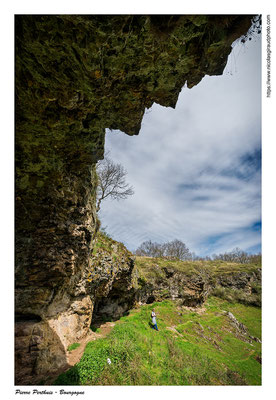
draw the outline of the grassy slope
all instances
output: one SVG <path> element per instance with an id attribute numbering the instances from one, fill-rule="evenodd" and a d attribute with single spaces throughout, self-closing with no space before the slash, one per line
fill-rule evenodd
<path id="1" fill-rule="evenodd" d="M 56 380 L 55 384 L 64 385 L 211 385 L 261 385 L 261 366 L 257 359 L 261 354 L 261 344 L 256 342 L 248 343 L 246 338 L 241 336 L 231 324 L 224 311 L 231 311 L 239 321 L 246 325 L 251 336 L 261 338 L 261 308 L 234 303 L 232 304 L 224 300 L 211 296 L 206 303 L 204 312 L 194 312 L 184 307 L 180 308 L 171 301 L 142 306 L 140 309 L 132 310 L 128 316 L 122 317 L 108 337 L 87 344 L 84 354 L 80 362 Z M 158 315 L 158 325 L 161 331 L 157 332 L 150 328 L 150 311 L 154 307 Z M 110 366 L 107 362 L 108 357 L 112 361 Z"/>
<path id="2" fill-rule="evenodd" d="M 232 262 L 228 262 L 220 260 L 207 261 L 203 260 L 191 261 L 183 261 L 175 259 L 170 260 L 163 258 L 140 257 L 136 256 L 135 264 L 140 273 L 146 277 L 150 277 L 156 270 L 156 264 L 160 269 L 161 274 L 164 267 L 168 268 L 169 267 L 174 269 L 177 271 L 185 273 L 188 276 L 192 276 L 204 272 L 208 272 L 215 277 L 222 274 L 224 275 L 243 272 L 246 273 L 252 273 L 256 271 L 261 268 L 261 265 L 252 263 L 246 264 L 241 264 Z"/>

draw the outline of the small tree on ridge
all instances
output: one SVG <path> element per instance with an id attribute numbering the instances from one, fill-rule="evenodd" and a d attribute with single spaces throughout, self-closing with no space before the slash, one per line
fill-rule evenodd
<path id="1" fill-rule="evenodd" d="M 105 157 L 104 159 L 99 161 L 96 168 L 98 179 L 97 196 L 96 209 L 97 213 L 100 210 L 101 202 L 108 197 L 118 200 L 127 198 L 129 196 L 134 194 L 133 187 L 128 184 L 125 179 L 127 172 L 121 164 L 117 164 L 112 161 L 109 157 Z"/>

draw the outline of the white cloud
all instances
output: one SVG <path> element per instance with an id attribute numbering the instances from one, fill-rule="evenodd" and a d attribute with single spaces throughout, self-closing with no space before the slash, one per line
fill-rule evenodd
<path id="1" fill-rule="evenodd" d="M 229 249 L 233 245 L 246 249 L 260 244 L 260 233 L 249 228 L 260 219 L 260 170 L 254 168 L 254 163 L 241 157 L 252 154 L 261 146 L 261 102 L 260 39 L 240 47 L 236 46 L 229 60 L 223 76 L 206 77 L 195 87 L 191 89 L 183 88 L 175 110 L 154 104 L 151 110 L 147 111 L 144 117 L 139 137 L 130 137 L 121 133 L 107 132 L 106 147 L 110 149 L 112 158 L 123 165 L 128 170 L 128 181 L 134 186 L 135 195 L 121 202 L 107 201 L 102 205 L 101 218 L 109 233 L 117 240 L 123 241 L 132 251 L 143 241 L 149 239 L 161 242 L 177 238 L 185 241 L 192 251 L 204 253 L 212 248 L 217 252 Z"/>

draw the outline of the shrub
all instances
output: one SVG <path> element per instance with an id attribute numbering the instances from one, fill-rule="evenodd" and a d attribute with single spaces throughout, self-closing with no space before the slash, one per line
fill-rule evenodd
<path id="1" fill-rule="evenodd" d="M 253 291 L 252 289 L 253 294 L 250 294 L 241 289 L 240 289 L 218 286 L 213 289 L 211 294 L 222 299 L 232 303 L 239 303 L 247 305 L 251 305 L 261 307 L 261 290 L 257 284 L 256 287 Z"/>

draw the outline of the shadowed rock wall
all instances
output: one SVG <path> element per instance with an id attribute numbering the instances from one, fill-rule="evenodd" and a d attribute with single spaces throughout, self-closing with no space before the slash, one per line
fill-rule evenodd
<path id="1" fill-rule="evenodd" d="M 16 184 L 15 212 L 16 218 L 16 273 L 15 280 L 16 302 L 16 317 L 20 324 L 16 357 L 16 383 L 32 383 L 37 375 L 59 367 L 64 361 L 66 346 L 86 334 L 90 324 L 93 306 L 89 293 L 87 278 L 93 239 L 98 226 L 95 205 L 96 178 L 95 173 L 95 162 L 103 157 L 105 128 L 120 129 L 129 135 L 138 134 L 145 109 L 156 103 L 174 108 L 180 91 L 186 81 L 189 88 L 197 84 L 205 74 L 222 74 L 234 40 L 247 32 L 251 24 L 251 16 L 130 16 L 24 15 L 15 17 L 15 46 L 16 66 L 15 70 L 16 134 L 15 152 Z M 47 344 L 48 350 L 46 357 L 43 350 Z M 37 346 L 30 346 L 34 339 Z M 35 335 L 33 328 L 41 334 Z"/>

